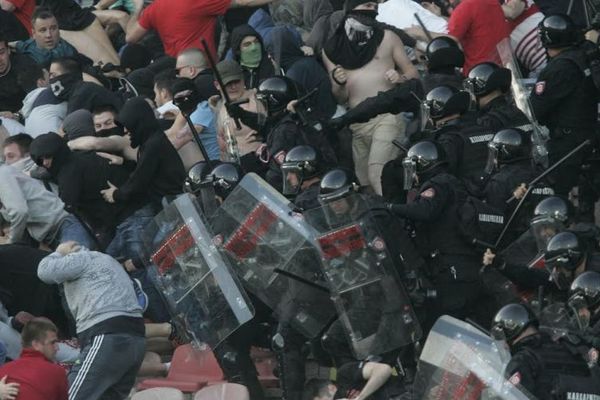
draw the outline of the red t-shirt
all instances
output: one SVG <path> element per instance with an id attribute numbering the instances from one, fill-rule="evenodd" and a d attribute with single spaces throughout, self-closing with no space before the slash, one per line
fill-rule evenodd
<path id="1" fill-rule="evenodd" d="M 29 32 L 32 30 L 31 19 L 33 12 L 36 6 L 35 0 L 7 0 L 14 5 L 16 9 L 13 12 L 14 15 Z"/>
<path id="2" fill-rule="evenodd" d="M 165 51 L 168 55 L 176 57 L 178 53 L 189 48 L 197 48 L 203 50 L 201 43 L 201 37 L 207 41 L 213 55 L 216 55 L 215 36 L 215 30 L 217 17 L 226 13 L 232 0 L 156 0 L 145 9 L 138 21 L 141 27 L 145 29 L 156 29 L 164 45 Z"/>
<path id="3" fill-rule="evenodd" d="M 11 383 L 15 382 L 20 384 L 18 399 L 35 400 L 68 400 L 68 388 L 66 370 L 60 366 L 47 360 L 43 354 L 33 349 L 23 349 L 20 358 L 14 361 L 8 363 L 0 367 L 0 377 L 8 376 L 6 382 Z"/>
<path id="4" fill-rule="evenodd" d="M 463 47 L 465 58 L 463 71 L 466 76 L 474 65 L 487 61 L 500 62 L 499 56 L 496 47 L 499 42 L 510 35 L 510 27 L 505 18 L 498 0 L 463 0 L 451 14 L 448 26 L 449 34 L 457 38 Z"/>

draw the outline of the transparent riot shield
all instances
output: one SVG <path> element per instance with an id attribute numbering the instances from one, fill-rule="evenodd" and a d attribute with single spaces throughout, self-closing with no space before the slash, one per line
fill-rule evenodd
<path id="1" fill-rule="evenodd" d="M 319 232 L 317 240 L 321 254 L 324 271 L 341 321 L 355 355 L 359 359 L 364 359 L 370 355 L 378 355 L 391 351 L 418 340 L 421 335 L 421 329 L 413 310 L 409 297 L 399 279 L 383 238 L 374 220 L 368 216 L 368 206 L 364 198 L 356 194 L 329 203 L 317 209 L 311 210 L 305 213 L 307 221 Z"/>
<path id="2" fill-rule="evenodd" d="M 421 354 L 413 387 L 413 399 L 429 400 L 434 399 L 458 399 L 467 400 L 492 399 L 515 400 L 534 399 L 534 397 L 507 381 L 504 376 L 504 370 L 510 359 L 508 348 L 483 333 L 471 325 L 467 323 L 448 316 L 442 316 L 436 322 L 430 332 Z"/>
<path id="3" fill-rule="evenodd" d="M 335 316 L 335 309 L 331 302 L 327 283 L 323 277 L 319 254 L 315 242 L 315 232 L 304 220 L 302 215 L 292 212 L 289 201 L 256 174 L 251 173 L 246 175 L 217 211 L 211 219 L 211 229 L 219 246 L 229 255 L 236 273 L 247 288 L 275 312 L 280 322 L 288 324 L 308 338 L 315 338 Z"/>
<path id="4" fill-rule="evenodd" d="M 223 257 L 212 242 L 212 237 L 203 220 L 200 208 L 193 196 L 185 193 L 171 203 L 148 225 L 143 234 L 145 245 L 150 256 L 152 267 L 156 269 L 158 284 L 171 309 L 172 315 L 177 316 L 183 320 L 188 331 L 196 342 L 206 343 L 213 349 L 239 327 L 253 318 L 254 309 L 236 275 L 232 273 L 227 259 Z"/>
<path id="5" fill-rule="evenodd" d="M 538 123 L 531 106 L 529 98 L 530 91 L 526 87 L 536 83 L 527 80 L 523 78 L 517 61 L 514 56 L 510 43 L 510 38 L 506 38 L 497 45 L 497 49 L 504 67 L 510 69 L 512 77 L 511 89 L 516 105 L 526 116 L 530 122 L 531 127 L 522 127 L 525 131 L 532 130 L 532 140 L 533 144 L 532 155 L 535 161 L 539 164 L 547 167 L 548 163 L 546 143 L 549 138 L 549 133 L 547 128 Z"/>

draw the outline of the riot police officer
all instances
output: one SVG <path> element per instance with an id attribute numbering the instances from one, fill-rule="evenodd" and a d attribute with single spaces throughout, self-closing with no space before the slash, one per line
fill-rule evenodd
<path id="1" fill-rule="evenodd" d="M 576 277 L 587 271 L 593 271 L 600 272 L 600 261 L 599 257 L 588 250 L 585 243 L 573 232 L 566 231 L 557 234 L 548 242 L 544 256 L 545 263 L 548 270 L 552 271 L 552 279 L 558 289 L 562 291 L 567 291 Z"/>
<path id="2" fill-rule="evenodd" d="M 568 304 L 574 315 L 580 335 L 589 345 L 597 349 L 600 348 L 600 273 L 593 271 L 587 271 L 576 278 L 571 285 L 569 292 L 569 297 Z"/>
<path id="3" fill-rule="evenodd" d="M 512 78 L 510 70 L 499 66 L 491 62 L 485 62 L 476 65 L 469 72 L 468 76 L 464 82 L 464 86 L 472 95 L 476 101 L 477 111 L 475 116 L 477 124 L 483 128 L 495 131 L 505 128 L 512 127 L 516 127 L 528 124 L 528 120 L 521 110 L 518 109 L 512 100 L 509 92 Z"/>
<path id="4" fill-rule="evenodd" d="M 280 167 L 283 163 L 286 155 L 289 150 L 298 145 L 310 145 L 319 150 L 325 162 L 335 163 L 335 156 L 325 136 L 312 128 L 301 123 L 287 109 L 288 104 L 299 97 L 298 90 L 293 80 L 283 76 L 278 76 L 267 79 L 260 84 L 256 95 L 258 103 L 262 105 L 267 116 L 267 124 L 263 127 L 264 133 L 262 137 L 266 137 L 266 143 L 260 159 L 269 163 L 269 168 L 266 174 L 266 180 L 277 189 L 281 189 L 282 185 L 281 171 Z"/>
<path id="5" fill-rule="evenodd" d="M 291 199 L 300 210 L 306 210 L 318 207 L 319 205 L 318 201 L 319 185 L 322 173 L 320 156 L 313 147 L 305 145 L 301 145 L 293 148 L 287 153 L 281 168 L 283 179 L 283 194 Z"/>
<path id="6" fill-rule="evenodd" d="M 470 102 L 470 96 L 468 92 L 459 90 L 442 84 L 428 93 L 424 102 L 424 114 L 428 115 L 434 125 L 433 139 L 442 146 L 446 154 L 450 169 L 456 176 L 468 182 L 470 186 L 477 188 L 483 184 L 483 172 L 487 159 L 487 144 L 493 137 L 493 132 L 482 128 L 474 124 L 467 116 Z"/>
<path id="7" fill-rule="evenodd" d="M 553 164 L 571 150 L 585 140 L 594 138 L 597 127 L 597 114 L 598 92 L 594 84 L 585 54 L 581 46 L 584 38 L 569 16 L 563 14 L 547 15 L 540 23 L 538 28 L 542 44 L 547 50 L 550 61 L 540 74 L 530 97 L 533 112 L 538 121 L 549 129 L 550 138 L 547 144 L 549 164 Z M 564 163 L 551 176 L 556 192 L 565 196 L 576 183 L 584 156 L 584 152 L 579 152 Z"/>
<path id="8" fill-rule="evenodd" d="M 540 399 L 564 399 L 590 396 L 600 394 L 595 374 L 591 371 L 583 357 L 568 344 L 562 341 L 554 342 L 550 336 L 538 330 L 538 320 L 530 309 L 520 304 L 509 304 L 500 309 L 493 319 L 492 336 L 507 343 L 510 349 L 512 356 L 505 370 L 505 376 L 513 385 L 522 387 Z"/>
<path id="9" fill-rule="evenodd" d="M 413 185 L 418 187 L 418 194 L 413 202 L 406 204 L 389 204 L 388 207 L 393 213 L 410 221 L 414 224 L 417 248 L 428 262 L 428 273 L 437 292 L 437 299 L 431 307 L 428 317 L 428 328 L 440 314 L 448 314 L 461 318 L 474 315 L 473 307 L 482 297 L 479 275 L 480 261 L 477 251 L 463 238 L 458 217 L 458 208 L 466 201 L 467 193 L 464 184 L 456 177 L 448 173 L 448 164 L 442 147 L 434 142 L 423 141 L 416 144 L 410 148 L 404 161 L 404 182 L 407 189 Z"/>
<path id="10" fill-rule="evenodd" d="M 514 128 L 508 128 L 498 132 L 488 144 L 488 159 L 485 172 L 488 177 L 483 192 L 483 196 L 488 204 L 504 212 L 507 220 L 514 211 L 517 201 L 508 204 L 507 202 L 519 188 L 523 184 L 532 181 L 540 172 L 531 160 L 530 136 L 521 130 Z M 505 236 L 504 243 L 509 243 L 527 230 L 528 219 L 534 204 L 538 203 L 543 198 L 554 194 L 553 189 L 542 182 L 538 182 L 531 190 L 529 196 L 522 205 L 510 227 L 510 234 Z"/>
<path id="11" fill-rule="evenodd" d="M 457 89 L 462 89 L 463 76 L 461 70 L 464 64 L 464 54 L 456 41 L 446 36 L 439 36 L 430 41 L 427 46 L 425 54 L 426 58 L 427 73 L 423 79 L 423 84 L 425 93 L 441 85 L 446 85 L 454 87 Z"/>

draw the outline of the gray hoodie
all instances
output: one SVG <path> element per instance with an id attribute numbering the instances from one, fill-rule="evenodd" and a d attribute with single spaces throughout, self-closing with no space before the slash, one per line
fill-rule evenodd
<path id="1" fill-rule="evenodd" d="M 106 254 L 82 248 L 78 251 L 64 256 L 57 252 L 51 254 L 42 259 L 38 267 L 38 277 L 44 282 L 50 284 L 63 284 L 67 303 L 76 321 L 76 331 L 80 333 L 107 319 L 122 316 L 142 318 L 142 310 L 138 302 L 130 279 L 121 264 L 110 256 Z"/>
<path id="2" fill-rule="evenodd" d="M 11 166 L 0 164 L 0 214 L 5 221 L 10 224 L 9 238 L 11 243 L 17 242 L 22 239 L 24 232 L 28 231 L 32 238 L 40 242 L 48 242 L 52 240 L 58 231 L 60 224 L 68 215 L 64 208 L 64 204 L 57 195 L 47 190 L 40 181 L 33 179 Z"/>
<path id="3" fill-rule="evenodd" d="M 23 105 L 21 112 L 25 120 L 25 132 L 34 138 L 42 134 L 50 132 L 57 132 L 62 124 L 62 122 L 67 113 L 67 102 L 42 104 L 34 106 L 39 95 L 49 88 L 42 87 L 29 92 L 23 101 Z"/>

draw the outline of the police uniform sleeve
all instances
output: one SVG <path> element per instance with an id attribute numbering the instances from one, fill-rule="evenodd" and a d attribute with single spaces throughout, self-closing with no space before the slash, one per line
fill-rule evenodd
<path id="1" fill-rule="evenodd" d="M 445 152 L 448 160 L 450 171 L 455 172 L 457 171 L 460 161 L 463 157 L 464 139 L 457 133 L 453 134 L 447 134 L 441 135 L 435 141 L 440 144 Z"/>
<path id="2" fill-rule="evenodd" d="M 450 192 L 449 188 L 438 184 L 430 184 L 424 186 L 421 190 L 415 201 L 409 204 L 395 204 L 388 207 L 392 212 L 399 216 L 407 218 L 414 221 L 432 221 L 438 218 L 442 213 L 446 205 L 449 200 Z"/>
<path id="3" fill-rule="evenodd" d="M 506 378 L 512 385 L 522 387 L 530 393 L 534 393 L 536 389 L 535 382 L 539 372 L 540 366 L 535 356 L 530 351 L 521 351 L 513 355 L 506 368 L 505 373 Z"/>
<path id="4" fill-rule="evenodd" d="M 580 81 L 582 77 L 581 72 L 577 66 L 571 61 L 564 59 L 552 61 L 546 69 L 542 71 L 534 88 L 530 96 L 533 114 L 541 124 L 545 124 L 553 113 L 561 106 L 561 102 L 574 91 L 579 87 L 573 83 Z"/>

